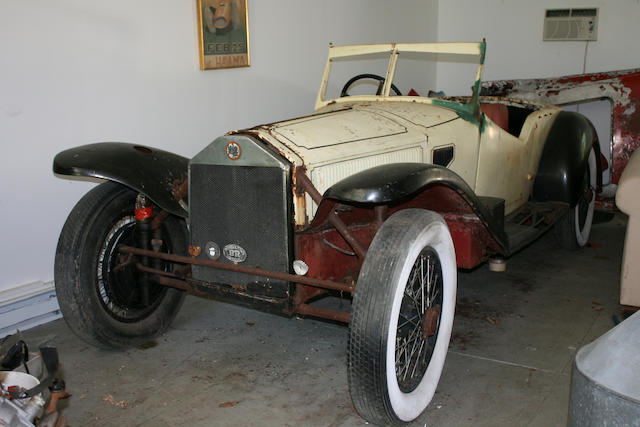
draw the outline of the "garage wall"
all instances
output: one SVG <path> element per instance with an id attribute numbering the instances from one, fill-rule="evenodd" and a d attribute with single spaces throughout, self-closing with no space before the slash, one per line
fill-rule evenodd
<path id="1" fill-rule="evenodd" d="M 479 41 L 486 37 L 487 49 L 484 73 L 484 81 L 507 78 L 530 78 L 549 77 L 583 73 L 583 64 L 587 73 L 640 67 L 637 42 L 640 36 L 640 27 L 636 24 L 640 13 L 640 2 L 636 0 L 540 0 L 536 1 L 524 0 L 448 0 L 439 2 L 438 14 L 438 41 Z M 545 9 L 573 7 L 599 7 L 598 40 L 592 42 L 565 42 L 542 42 L 542 32 Z M 473 82 L 459 79 L 466 76 L 457 66 L 445 65 L 438 68 L 438 89 L 444 90 L 449 94 L 466 91 Z"/>
<path id="2" fill-rule="evenodd" d="M 537 1 L 523 0 L 449 0 L 439 2 L 438 41 L 477 41 L 487 38 L 487 49 L 483 80 L 553 77 L 566 75 L 635 68 L 640 68 L 640 59 L 637 41 L 640 37 L 640 27 L 636 24 L 640 13 L 640 2 L 636 0 L 541 0 Z M 589 42 L 542 42 L 543 21 L 546 8 L 598 7 L 599 13 L 597 41 Z M 599 136 L 601 151 L 611 163 L 611 104 L 607 101 L 596 101 L 585 104 L 562 107 L 568 110 L 579 111 L 593 122 Z M 472 80 L 470 70 L 458 64 L 438 64 L 438 90 L 443 90 L 448 94 L 469 94 Z M 610 182 L 610 171 L 604 171 L 602 178 L 605 185 Z"/>
<path id="3" fill-rule="evenodd" d="M 393 3 L 383 0 L 326 0 L 319 2 L 289 0 L 249 1 L 252 63 L 249 69 L 199 71 L 196 24 L 196 0 L 85 1 L 81 0 L 3 0 L 0 4 L 0 174 L 0 291 L 11 290 L 14 299 L 23 285 L 33 282 L 50 282 L 53 278 L 53 263 L 58 234 L 73 204 L 95 184 L 55 178 L 50 170 L 54 154 L 66 148 L 97 141 L 127 141 L 161 148 L 191 157 L 225 131 L 312 112 L 329 42 L 339 44 L 396 41 L 435 41 L 437 36 L 437 0 L 408 0 Z"/>

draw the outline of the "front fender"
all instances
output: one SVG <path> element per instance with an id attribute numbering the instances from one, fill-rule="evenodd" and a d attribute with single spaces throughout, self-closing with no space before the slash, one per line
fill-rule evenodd
<path id="1" fill-rule="evenodd" d="M 129 187 L 147 196 L 161 208 L 172 214 L 187 218 L 188 213 L 181 205 L 174 195 L 178 192 L 178 188 L 186 182 L 188 174 L 188 159 L 172 153 L 157 149 L 133 144 L 109 142 L 104 142 L 77 147 L 60 152 L 55 157 L 53 163 L 53 170 L 56 174 L 74 176 L 94 177 L 117 182 Z"/>
<path id="2" fill-rule="evenodd" d="M 409 198 L 427 187 L 440 185 L 450 188 L 459 194 L 466 202 L 482 222 L 492 236 L 504 250 L 508 253 L 508 243 L 504 229 L 504 210 L 494 213 L 486 206 L 461 177 L 449 169 L 438 165 L 418 163 L 394 163 L 371 168 L 353 175 L 340 181 L 325 191 L 322 199 L 330 199 L 349 204 L 387 204 Z"/>

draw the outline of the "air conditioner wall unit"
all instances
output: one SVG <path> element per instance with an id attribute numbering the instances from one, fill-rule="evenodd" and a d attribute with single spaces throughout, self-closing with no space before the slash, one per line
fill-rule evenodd
<path id="1" fill-rule="evenodd" d="M 545 13 L 543 32 L 543 41 L 593 41 L 597 40 L 598 17 L 598 8 L 574 8 L 572 9 L 547 9 Z"/>

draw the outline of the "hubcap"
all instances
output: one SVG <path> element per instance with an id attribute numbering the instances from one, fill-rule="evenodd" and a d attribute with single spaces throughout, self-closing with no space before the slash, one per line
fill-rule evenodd
<path id="1" fill-rule="evenodd" d="M 443 288 L 442 269 L 437 253 L 430 247 L 426 247 L 421 251 L 412 268 L 405 288 L 397 325 L 395 359 L 396 376 L 400 390 L 405 393 L 413 391 L 420 383 L 428 367 L 438 335 L 441 313 Z"/>

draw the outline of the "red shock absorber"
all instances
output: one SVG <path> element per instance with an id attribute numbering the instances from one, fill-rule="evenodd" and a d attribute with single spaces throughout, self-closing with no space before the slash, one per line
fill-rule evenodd
<path id="1" fill-rule="evenodd" d="M 148 223 L 153 216 L 153 207 L 150 202 L 148 198 L 140 192 L 137 196 L 135 204 L 135 217 L 137 222 L 145 221 L 145 219 Z"/>
<path id="2" fill-rule="evenodd" d="M 144 195 L 139 193 L 136 198 L 134 211 L 136 222 L 135 233 L 137 245 L 140 249 L 150 250 L 151 230 L 151 222 L 153 215 L 153 207 L 150 200 Z M 139 278 L 140 294 L 143 305 L 149 305 L 149 282 L 147 274 L 143 273 Z M 149 266 L 149 261 L 148 257 L 141 257 L 141 263 L 146 266 Z"/>

